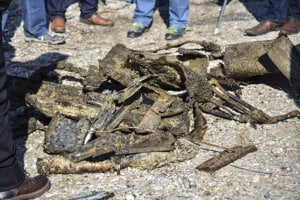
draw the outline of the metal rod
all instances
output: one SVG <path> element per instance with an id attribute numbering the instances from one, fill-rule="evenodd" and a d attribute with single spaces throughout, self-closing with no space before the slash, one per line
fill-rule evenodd
<path id="1" fill-rule="evenodd" d="M 218 19 L 216 27 L 214 33 L 214 35 L 218 34 L 219 29 L 221 25 L 222 19 L 224 14 L 225 8 L 227 4 L 227 0 L 224 0 L 220 13 Z"/>

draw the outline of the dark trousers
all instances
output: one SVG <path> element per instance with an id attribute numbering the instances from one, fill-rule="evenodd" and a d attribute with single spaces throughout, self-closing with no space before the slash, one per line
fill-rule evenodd
<path id="1" fill-rule="evenodd" d="M 65 19 L 65 14 L 67 6 L 67 1 L 65 0 L 46 0 L 46 3 L 47 11 L 51 22 L 54 18 L 61 17 Z M 80 17 L 83 18 L 89 18 L 97 12 L 98 8 L 98 0 L 79 0 L 80 14 L 81 12 Z"/>
<path id="2" fill-rule="evenodd" d="M 287 18 L 291 18 L 300 20 L 300 0 L 269 0 L 269 3 L 270 5 L 266 14 L 265 19 L 267 19 L 274 22 L 284 22 Z"/>
<path id="3" fill-rule="evenodd" d="M 25 176 L 24 172 L 19 166 L 16 160 L 15 155 L 15 151 L 13 137 L 11 131 L 8 126 L 8 105 L 6 85 L 6 72 L 4 64 L 4 59 L 2 47 L 2 31 L 0 28 L 0 39 L 1 43 L 0 44 L 0 192 L 3 191 L 9 190 L 16 187 L 21 184 L 24 180 Z M 2 14 L 0 10 L 0 22 Z"/>

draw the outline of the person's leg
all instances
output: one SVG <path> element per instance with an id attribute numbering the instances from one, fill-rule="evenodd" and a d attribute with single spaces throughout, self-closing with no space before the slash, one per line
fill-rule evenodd
<path id="1" fill-rule="evenodd" d="M 136 7 L 134 13 L 134 23 L 142 24 L 144 27 L 148 27 L 151 25 L 153 18 L 154 9 L 155 9 L 156 0 L 137 0 L 136 3 Z"/>
<path id="2" fill-rule="evenodd" d="M 51 21 L 56 18 L 64 18 L 62 19 L 66 20 L 65 16 L 66 10 L 66 0 L 46 0 L 46 7 L 49 18 L 50 22 Z"/>
<path id="3" fill-rule="evenodd" d="M 65 14 L 67 6 L 67 0 L 46 0 L 46 7 L 50 22 L 51 22 L 51 30 L 56 33 L 64 33 L 66 28 L 65 29 L 65 25 L 66 19 Z"/>
<path id="4" fill-rule="evenodd" d="M 136 7 L 134 13 L 134 20 L 133 18 L 134 23 L 129 27 L 129 31 L 127 33 L 127 37 L 130 38 L 135 38 L 140 36 L 146 31 L 147 31 L 151 24 L 153 19 L 153 15 L 156 3 L 156 0 L 137 0 L 136 3 Z"/>
<path id="5" fill-rule="evenodd" d="M 81 11 L 80 17 L 83 18 L 87 19 L 88 18 L 92 17 L 98 10 L 98 0 L 79 0 L 80 11 Z"/>
<path id="6" fill-rule="evenodd" d="M 300 0 L 291 0 L 288 2 L 290 2 L 288 10 L 287 18 L 284 25 L 281 30 L 282 33 L 287 34 L 296 34 L 300 32 Z"/>
<path id="7" fill-rule="evenodd" d="M 81 13 L 80 16 L 80 21 L 84 23 L 89 24 L 103 26 L 113 26 L 113 21 L 109 19 L 106 19 L 102 17 L 97 13 L 98 9 L 98 0 L 80 0 L 79 3 Z"/>
<path id="8" fill-rule="evenodd" d="M 189 14 L 189 0 L 170 0 L 169 7 L 169 20 L 170 26 L 175 26 L 181 28 L 186 28 L 188 20 Z"/>
<path id="9" fill-rule="evenodd" d="M 24 23 L 24 33 L 26 37 L 38 37 L 44 35 L 48 33 L 48 30 L 47 26 L 48 26 L 46 13 L 45 2 L 44 0 L 21 0 L 22 15 Z"/>
<path id="10" fill-rule="evenodd" d="M 18 186 L 24 181 L 25 177 L 24 171 L 21 169 L 16 161 L 13 137 L 8 125 L 8 105 L 6 87 L 6 72 L 4 64 L 4 58 L 2 49 L 2 45 L 0 45 L 0 178 L 0 192 L 9 190 Z M 0 39 L 2 44 L 2 30 L 0 30 L 1 35 Z"/>
<path id="11" fill-rule="evenodd" d="M 290 0 L 290 2 L 288 10 L 287 18 L 295 19 L 300 20 L 300 0 Z"/>
<path id="12" fill-rule="evenodd" d="M 40 175 L 32 178 L 26 177 L 24 171 L 20 167 L 16 161 L 14 144 L 13 137 L 10 129 L 8 125 L 8 104 L 6 84 L 6 74 L 4 58 L 2 46 L 2 30 L 0 30 L 0 199 L 30 199 L 35 198 L 41 195 L 50 188 L 50 182 L 46 176 Z M 1 23 L 2 14 L 0 10 L 0 21 Z"/>
<path id="13" fill-rule="evenodd" d="M 21 3 L 22 15 L 24 23 L 23 27 L 24 29 L 25 41 L 28 42 L 38 42 L 50 44 L 61 44 L 65 42 L 65 41 L 64 37 L 56 35 L 50 35 L 48 29 L 48 24 L 46 11 L 45 0 L 21 0 Z"/>
<path id="14" fill-rule="evenodd" d="M 269 6 L 265 16 L 265 20 L 268 20 L 277 23 L 284 23 L 287 17 L 289 2 L 291 0 L 269 0 Z"/>
<path id="15" fill-rule="evenodd" d="M 166 34 L 165 37 L 166 40 L 172 40 L 182 36 L 184 32 L 187 25 L 189 14 L 189 0 L 170 0 L 169 3 L 169 23 L 170 25 Z"/>
<path id="16" fill-rule="evenodd" d="M 253 36 L 262 35 L 272 31 L 280 30 L 283 26 L 286 19 L 288 10 L 289 0 L 269 0 L 269 5 L 266 13 L 263 20 L 257 25 L 251 28 L 245 30 L 246 35 Z"/>

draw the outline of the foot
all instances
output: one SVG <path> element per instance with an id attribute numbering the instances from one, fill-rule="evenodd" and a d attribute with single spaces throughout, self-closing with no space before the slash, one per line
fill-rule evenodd
<path id="1" fill-rule="evenodd" d="M 281 30 L 281 33 L 289 35 L 292 34 L 296 34 L 300 32 L 300 20 L 294 19 L 287 19 L 283 26 Z"/>
<path id="2" fill-rule="evenodd" d="M 250 36 L 256 36 L 265 34 L 272 31 L 280 30 L 280 29 L 283 25 L 283 23 L 277 23 L 267 20 L 263 20 L 256 26 L 252 28 L 248 29 L 245 30 L 245 33 Z"/>
<path id="3" fill-rule="evenodd" d="M 135 38 L 140 36 L 149 29 L 142 24 L 138 23 L 133 23 L 129 29 L 128 34 L 127 32 L 127 37 L 131 38 Z"/>
<path id="4" fill-rule="evenodd" d="M 26 177 L 23 183 L 19 186 L 13 189 L 6 191 L 0 192 L 0 199 L 20 200 L 23 200 L 35 198 L 41 196 L 42 194 L 50 189 L 50 182 L 46 176 L 40 175 L 32 178 Z"/>
<path id="5" fill-rule="evenodd" d="M 98 14 L 96 12 L 94 15 L 89 18 L 80 18 L 80 21 L 84 23 L 89 24 L 103 26 L 113 26 L 114 24 L 114 22 L 112 20 L 103 18 Z"/>
<path id="6" fill-rule="evenodd" d="M 61 17 L 56 17 L 58 18 L 53 19 L 51 23 L 51 30 L 56 33 L 65 33 L 65 19 Z"/>
<path id="7" fill-rule="evenodd" d="M 185 30 L 186 29 L 175 26 L 170 26 L 168 29 L 166 36 L 165 34 L 165 39 L 168 40 L 172 40 L 176 39 L 180 37 L 184 34 Z"/>
<path id="8" fill-rule="evenodd" d="M 28 42 L 37 42 L 51 44 L 55 45 L 59 44 L 63 44 L 65 41 L 64 37 L 62 36 L 55 35 L 51 35 L 48 33 L 39 37 L 31 37 L 25 36 L 25 41 Z"/>

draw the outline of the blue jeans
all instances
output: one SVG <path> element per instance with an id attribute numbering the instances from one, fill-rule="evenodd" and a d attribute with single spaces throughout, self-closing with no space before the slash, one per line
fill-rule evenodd
<path id="1" fill-rule="evenodd" d="M 275 22 L 279 23 L 280 22 L 284 22 L 287 18 L 291 18 L 300 20 L 300 0 L 269 0 L 269 3 L 270 5 L 268 9 L 266 14 L 265 19 Z"/>
<path id="2" fill-rule="evenodd" d="M 170 26 L 177 26 L 181 28 L 185 28 L 187 25 L 188 18 L 189 14 L 189 0 L 170 0 L 169 3 L 169 22 Z M 149 27 L 151 23 L 152 23 L 156 0 L 137 0 L 136 3 L 136 8 L 134 12 L 134 22 L 142 24 L 147 27 Z"/>
<path id="3" fill-rule="evenodd" d="M 46 0 L 47 11 L 50 19 L 50 21 L 58 17 L 61 17 L 65 19 L 65 14 L 67 6 L 67 1 L 65 0 Z M 81 12 L 80 17 L 83 18 L 89 18 L 97 12 L 98 8 L 98 0 L 79 0 L 80 14 Z"/>
<path id="4" fill-rule="evenodd" d="M 23 16 L 24 25 L 23 27 L 25 36 L 30 37 L 38 37 L 44 35 L 48 33 L 48 24 L 46 10 L 45 5 L 45 1 L 43 0 L 21 0 L 22 18 Z"/>

